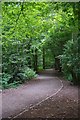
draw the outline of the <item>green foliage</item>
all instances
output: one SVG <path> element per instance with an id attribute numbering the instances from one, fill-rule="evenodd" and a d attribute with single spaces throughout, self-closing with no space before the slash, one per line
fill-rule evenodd
<path id="1" fill-rule="evenodd" d="M 1 45 L 2 43 L 2 49 L 3 53 L 2 58 L 2 64 L 3 80 L 4 86 L 8 85 L 9 83 L 10 87 L 13 83 L 15 86 L 17 82 L 21 83 L 28 79 L 32 79 L 32 77 L 35 77 L 35 72 L 32 70 L 39 71 L 36 69 L 42 69 L 43 67 L 43 60 L 44 62 L 44 66 L 47 66 L 44 68 L 49 68 L 53 66 L 54 62 L 54 58 L 59 55 L 63 54 L 62 61 L 62 65 L 64 73 L 68 76 L 67 72 L 72 73 L 70 72 L 73 68 L 76 75 L 78 71 L 77 66 L 78 57 L 77 59 L 77 52 L 75 48 L 77 43 L 73 42 L 71 38 L 75 38 L 73 34 L 73 37 L 72 34 L 77 32 L 78 30 L 78 25 L 77 21 L 78 13 L 76 16 L 77 10 L 77 3 L 59 3 L 48 2 L 50 3 L 44 2 L 2 2 L 2 30 L 2 42 L 0 42 Z M 43 52 L 43 48 L 45 48 L 44 53 Z M 69 78 L 70 80 L 71 78 L 71 74 Z M 76 66 L 73 65 L 76 64 Z M 65 44 L 65 49 L 64 47 Z"/>
<path id="2" fill-rule="evenodd" d="M 26 78 L 27 79 L 29 80 L 33 78 L 33 77 L 37 77 L 36 73 L 32 70 L 32 69 L 28 68 L 24 70 L 23 73 L 23 74 Z"/>
<path id="3" fill-rule="evenodd" d="M 31 69 L 27 67 L 27 68 L 22 69 L 24 70 L 19 71 L 19 74 L 18 72 L 14 78 L 13 77 L 12 75 L 11 77 L 11 75 L 7 73 L 3 73 L 2 76 L 2 88 L 15 87 L 22 83 L 35 77 L 37 77 L 36 73 Z M 8 83 L 10 79 L 15 79 L 13 81 L 13 82 L 8 84 Z"/>
<path id="4" fill-rule="evenodd" d="M 78 52 L 78 44 L 77 40 L 73 41 L 74 40 L 70 40 L 65 44 L 64 51 L 62 57 L 62 68 L 64 73 L 68 79 L 74 82 L 78 82 L 78 76 L 77 76 L 80 71 L 78 68 L 79 63 Z"/>
<path id="5" fill-rule="evenodd" d="M 2 88 L 4 85 L 4 89 L 6 87 L 7 83 L 11 77 L 11 75 L 6 73 L 3 73 L 1 77 L 2 77 L 1 81 L 2 79 L 1 83 L 2 81 Z"/>
<path id="6" fill-rule="evenodd" d="M 6 85 L 9 80 L 11 77 L 12 76 L 6 73 L 3 73 L 2 76 L 2 85 L 6 84 L 4 85 Z"/>

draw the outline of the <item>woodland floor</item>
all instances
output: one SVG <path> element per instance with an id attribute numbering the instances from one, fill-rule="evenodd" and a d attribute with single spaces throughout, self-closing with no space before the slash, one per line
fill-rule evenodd
<path id="1" fill-rule="evenodd" d="M 64 120 L 67 118 L 70 119 L 72 118 L 72 120 L 78 118 L 79 120 L 79 104 L 78 102 L 79 96 L 78 92 L 79 90 L 78 86 L 70 85 L 70 82 L 63 79 L 60 75 L 55 72 L 55 70 L 48 70 L 41 72 L 39 76 L 36 80 L 36 83 L 35 80 L 31 81 L 28 82 L 30 83 L 26 83 L 26 85 L 23 85 L 15 90 L 14 89 L 6 90 L 3 91 L 3 101 L 2 108 L 3 108 L 2 112 L 3 118 L 7 118 L 9 117 L 10 119 L 15 118 L 38 118 L 36 119 L 43 118 L 64 118 Z M 32 94 L 25 93 L 25 87 L 26 89 L 26 93 L 29 87 L 32 86 Z M 26 95 L 28 95 L 29 99 L 29 101 L 27 101 L 27 99 Z M 7 97 L 11 97 L 12 97 L 13 101 L 11 101 L 11 98 L 10 99 Z M 37 89 L 35 86 L 33 89 L 33 85 L 36 86 L 37 84 Z M 25 104 L 23 105 L 22 101 L 23 102 L 25 102 Z M 38 92 L 42 94 L 38 95 Z M 22 96 L 22 99 L 18 97 Z M 18 102 L 16 101 L 21 101 L 21 102 L 16 103 Z M 32 96 L 31 98 L 29 97 L 30 95 Z M 38 96 L 33 96 L 31 95 L 36 95 Z M 61 86 L 61 85 L 63 85 L 62 89 Z M 7 101 L 7 105 L 6 107 L 6 103 Z M 61 79 L 62 83 L 60 81 Z M 22 109 L 23 107 L 25 108 L 23 109 Z M 16 95 L 16 100 L 15 98 Z M 41 103 L 39 102 L 42 101 Z M 12 106 L 10 105 L 13 104 Z M 21 94 L 19 93 L 21 92 Z M 23 106 L 25 105 L 25 107 Z M 27 86 L 27 89 L 26 87 Z M 22 93 L 21 91 L 22 90 Z M 30 100 L 31 99 L 33 100 Z M 32 102 L 33 101 L 35 102 Z M 17 104 L 14 104 L 15 103 Z M 38 103 L 40 104 L 37 104 Z M 18 109 L 15 109 L 16 108 Z"/>

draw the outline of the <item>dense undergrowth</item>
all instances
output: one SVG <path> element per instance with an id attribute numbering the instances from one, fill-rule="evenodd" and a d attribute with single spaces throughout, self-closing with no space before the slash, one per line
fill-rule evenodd
<path id="1" fill-rule="evenodd" d="M 61 56 L 62 70 L 66 78 L 75 84 L 80 84 L 79 78 L 80 72 L 80 66 L 79 68 L 80 64 L 79 60 L 78 45 L 78 41 L 77 40 L 73 41 L 74 40 L 69 40 L 65 45 L 63 55 Z"/>
<path id="2" fill-rule="evenodd" d="M 12 75 L 7 73 L 3 73 L 2 76 L 2 88 L 5 88 L 16 87 L 20 84 L 30 80 L 33 78 L 37 77 L 37 74 L 31 69 L 27 67 L 28 68 L 23 68 L 23 69 L 16 72 L 15 74 L 15 71 Z"/>

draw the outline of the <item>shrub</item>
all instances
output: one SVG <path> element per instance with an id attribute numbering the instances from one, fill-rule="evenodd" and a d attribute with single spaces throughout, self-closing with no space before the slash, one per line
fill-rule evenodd
<path id="1" fill-rule="evenodd" d="M 7 85 L 9 80 L 11 77 L 11 75 L 7 73 L 2 73 L 2 88 L 6 88 Z"/>
<path id="2" fill-rule="evenodd" d="M 14 76 L 11 75 L 7 73 L 3 73 L 2 76 L 2 88 L 6 88 L 15 87 L 20 84 L 26 81 L 27 80 L 29 80 L 35 77 L 37 77 L 36 73 L 31 69 L 27 67 L 28 68 L 23 68 L 23 70 L 20 70 L 19 73 L 15 74 L 14 75 Z"/>
<path id="3" fill-rule="evenodd" d="M 62 69 L 64 74 L 67 78 L 67 79 L 72 81 L 74 83 L 78 83 L 79 82 L 78 79 L 78 74 L 80 71 L 78 68 L 79 64 L 78 51 L 78 44 L 76 39 L 76 41 L 70 40 L 65 44 L 65 46 L 64 51 L 62 57 Z"/>
<path id="4" fill-rule="evenodd" d="M 26 77 L 27 80 L 29 80 L 35 77 L 37 77 L 36 73 L 34 73 L 36 72 L 31 69 L 27 67 L 28 68 L 25 68 L 23 72 L 23 76 Z"/>

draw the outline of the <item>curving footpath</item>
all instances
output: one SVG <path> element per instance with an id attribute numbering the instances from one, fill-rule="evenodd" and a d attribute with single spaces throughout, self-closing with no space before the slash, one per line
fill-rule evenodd
<path id="1" fill-rule="evenodd" d="M 63 85 L 62 81 L 55 75 L 55 71 L 51 69 L 52 70 L 45 70 L 45 72 L 43 72 L 35 79 L 24 84 L 20 86 L 16 89 L 11 88 L 13 89 L 4 90 L 2 93 L 2 118 L 12 118 L 10 119 L 16 118 L 25 112 L 39 104 L 56 94 L 62 89 Z"/>

